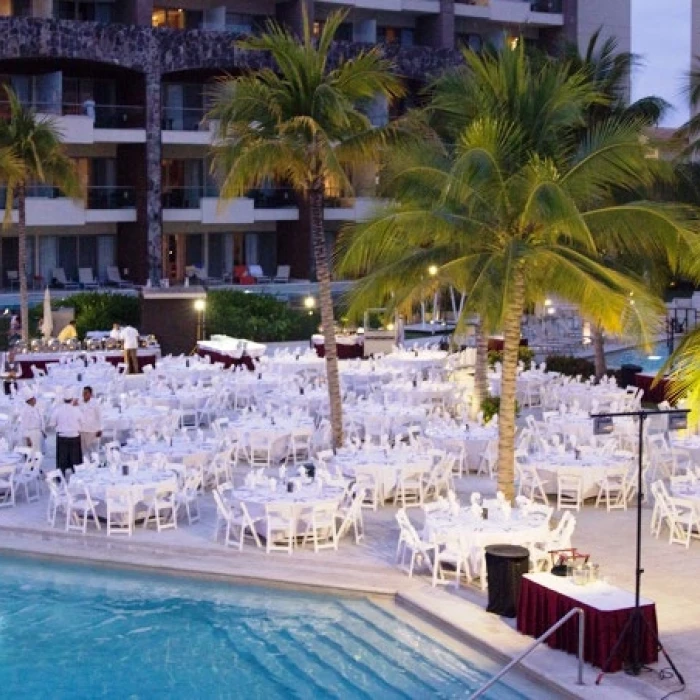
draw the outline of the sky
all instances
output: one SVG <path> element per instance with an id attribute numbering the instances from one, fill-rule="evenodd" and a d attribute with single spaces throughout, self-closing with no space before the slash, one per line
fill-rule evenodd
<path id="1" fill-rule="evenodd" d="M 641 61 L 632 78 L 632 100 L 649 95 L 661 96 L 674 107 L 669 111 L 661 125 L 675 127 L 685 122 L 689 115 L 686 100 L 682 93 L 686 77 L 690 69 L 691 41 L 691 0 L 632 0 L 632 53 L 638 55 Z"/>

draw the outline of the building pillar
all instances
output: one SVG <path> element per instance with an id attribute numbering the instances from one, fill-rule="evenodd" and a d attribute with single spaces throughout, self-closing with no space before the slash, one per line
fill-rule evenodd
<path id="1" fill-rule="evenodd" d="M 152 50 L 153 54 L 151 63 L 146 74 L 146 165 L 147 181 L 146 204 L 146 227 L 150 281 L 154 284 L 163 276 L 162 217 L 162 150 L 161 117 L 161 79 L 159 46 L 155 41 Z"/>
<path id="2" fill-rule="evenodd" d="M 121 0 L 115 4 L 115 8 L 121 5 L 120 12 L 122 16 L 117 19 L 126 24 L 132 24 L 142 26 L 151 26 L 153 9 L 154 4 L 153 0 Z"/>
<path id="3" fill-rule="evenodd" d="M 455 45 L 455 29 L 454 0 L 440 0 L 440 9 L 438 15 L 428 15 L 420 18 L 420 23 L 417 22 L 417 27 L 420 26 L 420 30 L 417 34 L 416 39 L 417 44 L 436 49 L 453 49 Z"/>
<path id="4" fill-rule="evenodd" d="M 282 24 L 286 26 L 300 38 L 303 32 L 303 15 L 305 10 L 312 26 L 314 21 L 314 4 L 313 0 L 286 0 L 288 1 L 276 3 L 276 19 Z"/>

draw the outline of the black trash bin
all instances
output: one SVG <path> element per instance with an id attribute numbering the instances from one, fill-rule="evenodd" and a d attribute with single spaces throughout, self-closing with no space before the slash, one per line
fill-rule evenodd
<path id="1" fill-rule="evenodd" d="M 516 617 L 522 575 L 529 572 L 529 552 L 527 548 L 519 546 L 503 544 L 486 546 L 485 553 L 488 581 L 488 602 L 487 611 L 503 616 L 512 618 Z"/>
<path id="2" fill-rule="evenodd" d="M 641 366 L 634 364 L 623 364 L 620 369 L 620 379 L 622 387 L 631 386 L 635 386 L 635 374 L 642 372 L 644 370 Z"/>

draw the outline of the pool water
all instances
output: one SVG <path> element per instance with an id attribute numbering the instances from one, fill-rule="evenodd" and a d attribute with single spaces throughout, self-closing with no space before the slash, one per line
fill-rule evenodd
<path id="1" fill-rule="evenodd" d="M 62 700 L 69 698 L 280 698 L 318 699 L 329 698 L 464 698 L 493 674 L 495 666 L 483 656 L 463 657 L 405 623 L 383 607 L 366 599 L 322 596 L 88 567 L 0 557 L 0 685 L 3 697 Z M 500 684 L 487 697 L 507 699 L 555 697 L 541 689 L 520 691 Z"/>
<path id="2" fill-rule="evenodd" d="M 661 368 L 668 358 L 668 349 L 665 342 L 657 343 L 651 347 L 649 352 L 640 347 L 630 348 L 606 353 L 607 366 L 611 369 L 618 369 L 624 364 L 634 364 L 642 367 L 644 372 L 651 373 L 656 373 Z"/>

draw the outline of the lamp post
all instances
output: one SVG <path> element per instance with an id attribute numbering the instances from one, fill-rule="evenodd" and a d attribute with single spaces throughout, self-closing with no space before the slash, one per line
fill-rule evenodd
<path id="1" fill-rule="evenodd" d="M 204 340 L 206 331 L 205 328 L 205 323 L 206 301 L 204 298 L 197 298 L 194 303 L 194 308 L 197 314 L 196 341 Z"/>

